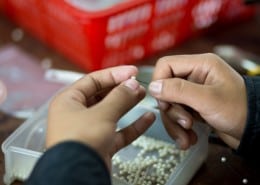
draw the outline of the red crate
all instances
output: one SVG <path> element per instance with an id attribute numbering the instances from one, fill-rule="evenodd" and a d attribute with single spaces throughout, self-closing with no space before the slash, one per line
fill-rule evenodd
<path id="1" fill-rule="evenodd" d="M 3 2 L 4 1 L 0 0 L 0 10 L 2 13 L 3 9 Z"/>
<path id="2" fill-rule="evenodd" d="M 221 10 L 219 17 L 219 23 L 240 22 L 239 21 L 245 20 L 251 17 L 254 13 L 254 11 L 252 11 L 252 8 L 255 9 L 253 8 L 254 7 L 249 8 L 250 6 L 249 5 L 247 6 L 244 5 L 242 0 L 231 0 L 233 1 L 227 0 L 223 0 L 224 2 L 223 8 Z"/>
<path id="3" fill-rule="evenodd" d="M 42 40 L 50 45 L 62 53 L 84 69 L 88 71 L 124 64 L 135 64 L 141 59 L 173 46 L 182 42 L 200 30 L 204 30 L 217 22 L 225 21 L 226 22 L 233 21 L 237 18 L 253 16 L 254 8 L 246 8 L 241 4 L 232 4 L 232 1 L 224 0 L 126 0 L 111 7 L 95 11 L 85 10 L 74 6 L 68 3 L 69 0 L 10 0 L 0 0 L 0 4 L 3 8 L 5 13 L 13 20 Z M 231 18 L 227 20 L 230 4 L 239 10 Z M 241 0 L 232 0 L 236 2 Z"/>

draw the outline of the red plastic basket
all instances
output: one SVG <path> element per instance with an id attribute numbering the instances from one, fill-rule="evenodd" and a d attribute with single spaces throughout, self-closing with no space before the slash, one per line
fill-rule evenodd
<path id="1" fill-rule="evenodd" d="M 228 22 L 233 21 L 237 18 L 248 18 L 254 14 L 254 8 L 245 7 L 239 0 L 227 1 L 229 0 L 128 0 L 118 3 L 110 7 L 94 11 L 83 9 L 71 4 L 69 0 L 0 0 L 0 5 L 6 14 L 13 20 L 42 40 L 50 45 L 62 53 L 84 69 L 88 71 L 124 64 L 135 64 L 143 58 L 154 54 L 182 42 L 200 30 L 204 30 L 217 22 Z M 227 14 L 233 9 L 237 10 L 235 15 Z"/>

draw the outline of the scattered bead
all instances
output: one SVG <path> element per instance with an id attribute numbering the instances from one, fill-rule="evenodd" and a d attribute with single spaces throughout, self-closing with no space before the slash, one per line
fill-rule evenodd
<path id="1" fill-rule="evenodd" d="M 18 28 L 14 29 L 11 33 L 11 37 L 13 41 L 18 42 L 22 40 L 24 35 L 24 33 L 22 29 Z"/>
<path id="2" fill-rule="evenodd" d="M 244 184 L 248 184 L 248 179 L 244 178 L 243 177 L 242 183 Z"/>
<path id="3" fill-rule="evenodd" d="M 52 60 L 49 58 L 43 58 L 41 61 L 41 65 L 43 69 L 47 69 L 46 70 L 51 68 L 52 66 Z"/>
<path id="4" fill-rule="evenodd" d="M 227 161 L 226 157 L 221 157 L 221 162 L 224 163 Z"/>

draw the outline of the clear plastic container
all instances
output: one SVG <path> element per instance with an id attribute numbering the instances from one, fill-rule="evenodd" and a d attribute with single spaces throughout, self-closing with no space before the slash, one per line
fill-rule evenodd
<path id="1" fill-rule="evenodd" d="M 186 185 L 191 179 L 206 158 L 208 153 L 208 140 L 209 128 L 204 124 L 200 123 L 196 123 L 193 128 L 198 136 L 198 140 L 197 144 L 193 146 L 187 151 L 185 156 L 181 162 L 177 164 L 174 171 L 170 175 L 168 180 L 166 181 L 165 185 Z M 134 120 L 145 112 L 150 111 L 154 112 L 156 115 L 156 120 L 154 124 L 144 133 L 144 135 L 155 139 L 165 141 L 175 146 L 175 142 L 169 137 L 164 127 L 158 110 L 154 108 L 149 108 L 142 102 L 124 116 L 119 122 L 119 127 L 124 127 L 128 124 L 134 121 Z M 118 152 L 118 155 L 125 160 L 132 160 L 136 155 L 136 149 L 131 145 Z M 126 183 L 121 182 L 119 183 L 113 183 L 117 185 L 121 184 L 130 185 Z M 133 185 L 135 184 L 130 184 Z"/>
<path id="2" fill-rule="evenodd" d="M 19 180 L 23 181 L 28 177 L 37 161 L 44 151 L 45 136 L 48 104 L 46 104 L 31 118 L 26 121 L 6 139 L 2 145 L 2 150 L 4 154 L 5 162 L 5 167 L 4 184 L 10 184 L 15 180 Z M 166 184 L 184 185 L 188 183 L 206 158 L 208 149 L 208 129 L 202 124 L 196 122 L 194 129 L 198 135 L 198 142 L 190 149 L 184 159 L 176 166 L 174 171 L 170 176 Z M 146 105 L 141 102 L 125 115 L 118 123 L 118 127 L 123 128 L 136 119 L 145 112 L 150 111 L 155 112 L 157 117 L 155 123 L 146 131 L 144 135 L 169 142 L 175 145 L 174 141 L 169 137 L 163 126 L 159 115 L 159 111 L 156 109 Z M 124 152 L 126 149 L 130 151 L 128 146 L 128 148 L 121 150 L 119 154 L 126 159 L 131 160 L 131 152 Z M 113 177 L 113 185 L 124 184 L 128 184 L 118 179 Z"/>

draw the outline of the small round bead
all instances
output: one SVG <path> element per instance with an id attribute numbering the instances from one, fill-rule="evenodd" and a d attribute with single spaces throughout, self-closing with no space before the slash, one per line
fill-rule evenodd
<path id="1" fill-rule="evenodd" d="M 248 179 L 244 178 L 242 180 L 243 185 L 244 184 L 248 184 Z"/>
<path id="2" fill-rule="evenodd" d="M 52 66 L 52 60 L 49 58 L 43 58 L 41 61 L 41 66 L 43 69 L 47 69 L 46 70 L 51 68 Z"/>
<path id="3" fill-rule="evenodd" d="M 14 29 L 11 33 L 11 37 L 13 41 L 18 42 L 22 40 L 24 35 L 24 33 L 22 29 L 18 28 Z"/>
<path id="4" fill-rule="evenodd" d="M 227 161 L 226 157 L 221 157 L 221 162 L 224 163 Z"/>

